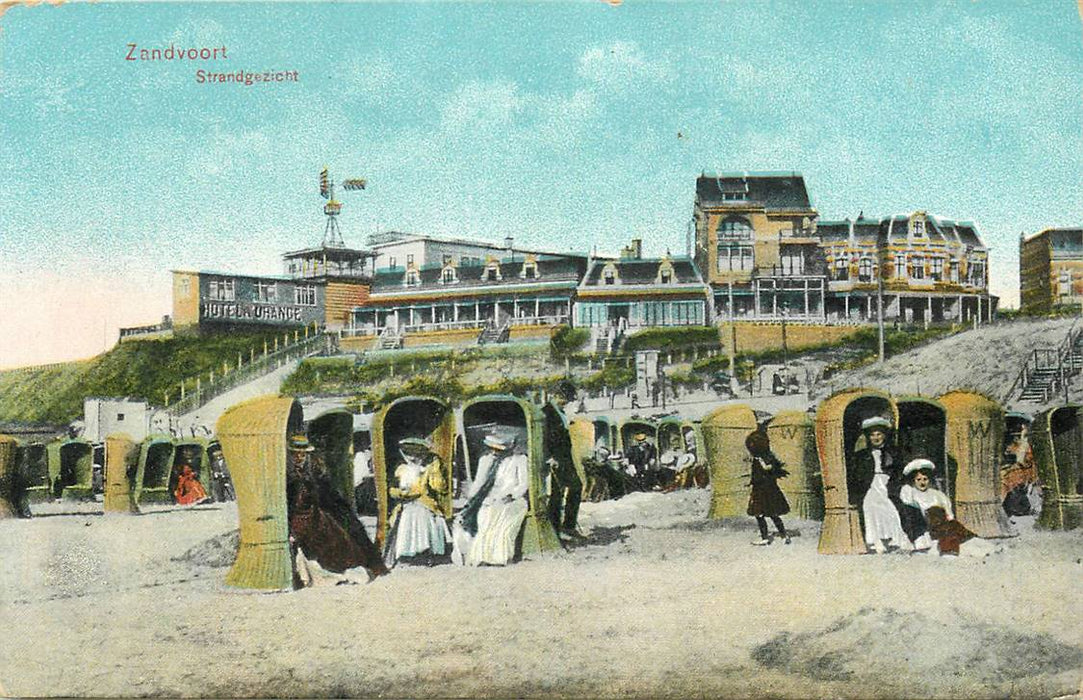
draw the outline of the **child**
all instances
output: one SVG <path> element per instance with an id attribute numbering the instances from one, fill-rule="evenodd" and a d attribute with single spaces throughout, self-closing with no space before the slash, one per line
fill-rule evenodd
<path id="1" fill-rule="evenodd" d="M 770 517 L 779 535 L 787 545 L 791 543 L 780 516 L 788 513 L 790 509 L 787 500 L 777 484 L 777 480 L 788 475 L 781 462 L 771 453 L 769 439 L 763 430 L 758 429 L 747 436 L 745 443 L 751 457 L 751 490 L 747 513 L 755 517 L 760 533 L 760 539 L 751 543 L 757 546 L 769 545 L 771 541 L 768 537 L 766 518 Z"/>

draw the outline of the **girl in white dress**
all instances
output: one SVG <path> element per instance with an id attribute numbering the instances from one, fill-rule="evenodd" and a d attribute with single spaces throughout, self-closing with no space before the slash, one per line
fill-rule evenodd
<path id="1" fill-rule="evenodd" d="M 452 535 L 442 514 L 440 502 L 446 496 L 447 484 L 442 471 L 440 458 L 431 453 L 427 442 L 419 438 L 405 438 L 400 443 L 400 453 L 405 461 L 396 468 L 397 487 L 389 489 L 390 497 L 400 500 L 391 517 L 391 524 L 384 557 L 387 565 L 392 566 L 402 557 L 417 557 L 423 555 L 439 557 L 446 553 Z"/>

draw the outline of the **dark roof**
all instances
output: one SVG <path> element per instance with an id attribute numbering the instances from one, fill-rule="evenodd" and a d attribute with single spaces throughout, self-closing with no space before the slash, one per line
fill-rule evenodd
<path id="1" fill-rule="evenodd" d="M 409 286 L 411 290 L 451 290 L 487 286 L 497 286 L 564 281 L 578 283 L 586 269 L 586 258 L 537 256 L 537 278 L 519 277 L 525 261 L 520 255 L 514 260 L 509 259 L 500 261 L 501 279 L 495 282 L 483 280 L 486 264 L 458 266 L 456 270 L 458 282 L 450 284 L 441 283 L 443 265 L 427 265 L 419 270 L 420 284 Z M 371 293 L 376 294 L 384 292 L 400 291 L 404 289 L 406 269 L 401 267 L 378 270 L 374 278 Z"/>
<path id="2" fill-rule="evenodd" d="M 881 219 L 860 216 L 855 220 L 845 219 L 841 221 L 821 221 L 816 224 L 816 234 L 825 242 L 844 240 L 849 238 L 852 225 L 855 241 L 868 241 L 877 238 L 880 230 Z"/>
<path id="3" fill-rule="evenodd" d="M 653 284 L 657 278 L 659 266 L 663 259 L 659 258 L 650 259 L 625 259 L 612 261 L 617 267 L 617 273 L 623 285 L 636 284 L 646 285 Z M 703 280 L 698 269 L 690 258 L 670 258 L 676 276 L 675 282 L 681 284 L 702 284 Z M 583 286 L 599 286 L 603 269 L 607 266 L 608 261 L 597 260 L 592 265 L 583 281 Z"/>
<path id="4" fill-rule="evenodd" d="M 1049 239 L 1051 248 L 1056 251 L 1067 252 L 1078 252 L 1083 251 L 1083 229 L 1052 229 L 1049 233 Z"/>
<path id="5" fill-rule="evenodd" d="M 757 173 L 737 174 L 725 173 L 719 174 L 705 173 L 697 179 L 696 198 L 700 206 L 732 205 L 739 206 L 761 206 L 768 210 L 807 210 L 812 208 L 803 177 L 800 173 Z M 747 192 L 745 200 L 725 200 L 722 193 Z"/>
<path id="6" fill-rule="evenodd" d="M 325 256 L 329 259 L 334 260 L 352 260 L 370 257 L 375 257 L 376 253 L 366 249 L 354 249 L 342 247 L 328 246 L 319 246 L 310 248 L 287 252 L 282 255 L 283 259 L 321 257 Z"/>

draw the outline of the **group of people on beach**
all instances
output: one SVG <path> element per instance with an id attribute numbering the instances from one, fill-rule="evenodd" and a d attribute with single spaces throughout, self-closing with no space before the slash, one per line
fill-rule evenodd
<path id="1" fill-rule="evenodd" d="M 529 473 L 528 457 L 513 431 L 496 428 L 483 437 L 484 452 L 477 461 L 476 473 L 464 493 L 465 501 L 452 519 L 446 509 L 452 489 L 444 463 L 427 437 L 410 436 L 397 440 L 399 462 L 394 470 L 394 482 L 388 486 L 389 510 L 383 547 L 371 539 L 346 498 L 334 488 L 323 462 L 303 434 L 290 437 L 287 476 L 287 504 L 290 534 L 298 577 L 294 585 L 306 585 L 313 579 L 313 561 L 323 570 L 339 574 L 362 566 L 371 578 L 385 574 L 401 562 L 424 565 L 452 563 L 465 566 L 506 565 L 515 560 L 517 541 L 528 511 Z M 563 539 L 581 538 L 575 528 L 581 483 L 566 484 L 570 465 L 550 464 L 550 518 Z"/>
<path id="2" fill-rule="evenodd" d="M 993 545 L 978 537 L 955 519 L 950 498 L 934 486 L 937 467 L 930 459 L 919 457 L 904 462 L 890 443 L 891 420 L 874 414 L 860 423 L 865 445 L 853 454 L 847 469 L 847 487 L 850 504 L 858 511 L 866 545 L 869 553 L 907 552 L 984 557 L 993 551 Z M 772 453 L 766 432 L 761 428 L 749 434 L 745 443 L 751 459 L 751 484 L 748 513 L 756 518 L 760 536 L 752 545 L 770 545 L 766 521 L 770 517 L 779 537 L 788 545 L 791 541 L 781 519 L 790 509 L 777 481 L 788 476 L 783 464 Z"/>

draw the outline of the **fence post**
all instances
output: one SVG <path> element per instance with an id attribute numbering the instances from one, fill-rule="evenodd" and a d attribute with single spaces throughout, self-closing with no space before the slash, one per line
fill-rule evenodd
<path id="1" fill-rule="evenodd" d="M 183 380 L 180 385 L 180 399 L 182 402 L 185 398 L 185 383 Z"/>
<path id="2" fill-rule="evenodd" d="M 279 344 L 277 334 L 274 338 L 274 352 L 278 352 Z"/>
<path id="3" fill-rule="evenodd" d="M 201 388 L 201 378 L 197 376 L 196 381 L 196 398 L 195 400 L 198 405 L 200 400 Z"/>
<path id="4" fill-rule="evenodd" d="M 214 384 L 214 370 L 212 369 L 209 374 L 209 384 Z"/>

